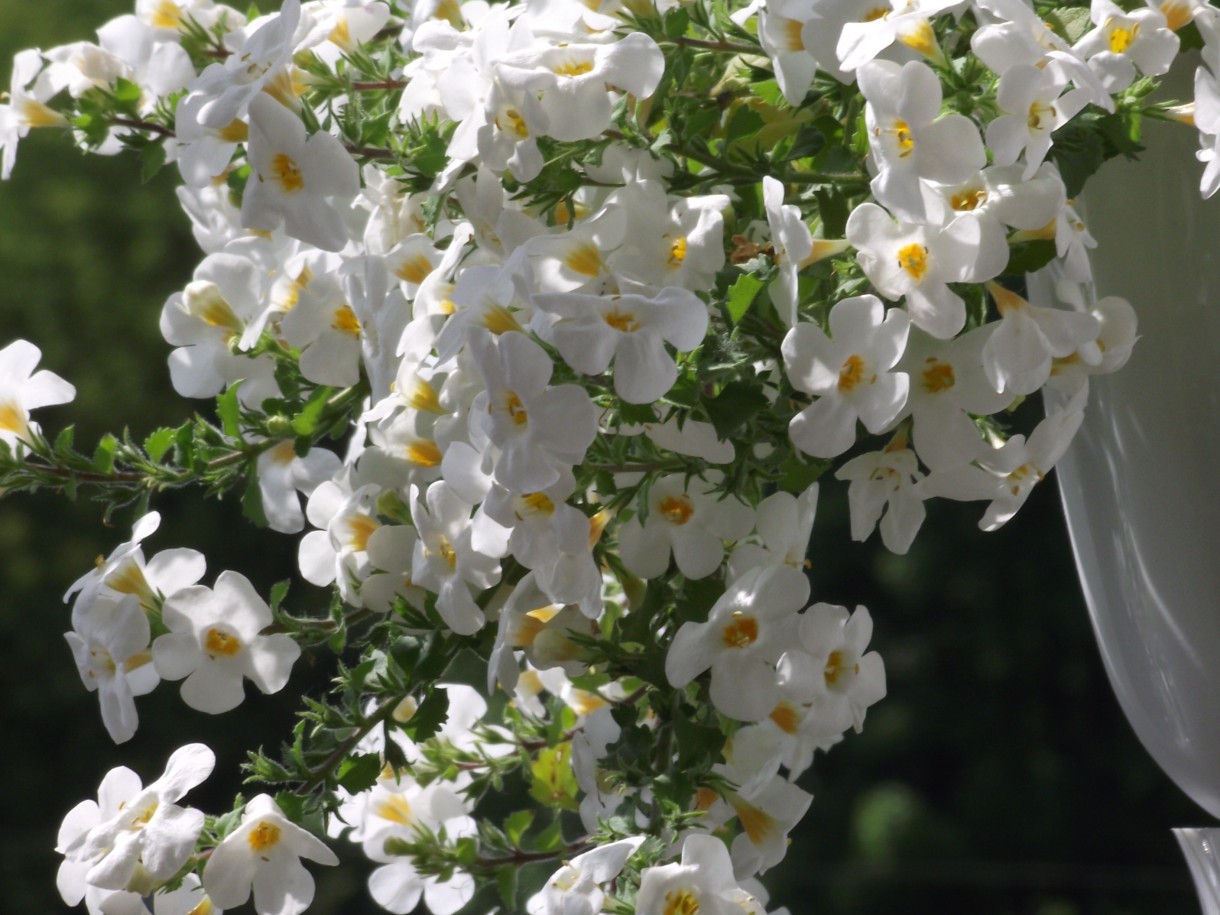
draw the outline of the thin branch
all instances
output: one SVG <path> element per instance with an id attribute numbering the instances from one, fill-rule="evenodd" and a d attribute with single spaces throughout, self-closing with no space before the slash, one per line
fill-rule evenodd
<path id="1" fill-rule="evenodd" d="M 379 705 L 365 722 L 351 735 L 337 746 L 318 767 L 310 770 L 310 776 L 302 783 L 301 794 L 308 793 L 323 782 L 332 771 L 337 766 L 346 758 L 348 753 L 375 727 L 389 717 L 401 701 L 401 697 L 391 697 Z"/>
<path id="2" fill-rule="evenodd" d="M 153 122 L 137 119 L 122 117 L 115 117 L 110 119 L 110 123 L 115 126 L 121 126 L 155 133 L 168 138 L 174 138 L 176 135 L 174 130 L 165 126 Z"/>

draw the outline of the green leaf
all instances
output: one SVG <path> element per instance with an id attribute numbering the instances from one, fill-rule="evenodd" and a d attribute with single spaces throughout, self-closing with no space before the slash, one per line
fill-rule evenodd
<path id="1" fill-rule="evenodd" d="M 514 846 L 521 847 L 521 841 L 524 834 L 532 824 L 534 819 L 534 811 L 527 809 L 515 812 L 505 819 L 503 827 L 505 832 Z"/>
<path id="2" fill-rule="evenodd" d="M 382 769 L 382 762 L 379 753 L 366 753 L 346 759 L 340 764 L 337 775 L 339 785 L 349 792 L 355 794 L 370 788 L 375 784 Z"/>
<path id="3" fill-rule="evenodd" d="M 117 77 L 111 91 L 114 99 L 118 106 L 126 111 L 134 111 L 142 96 L 142 91 L 139 85 L 122 77 Z"/>
<path id="4" fill-rule="evenodd" d="M 496 884 L 501 899 L 507 911 L 518 911 L 516 896 L 517 892 L 517 881 L 518 869 L 513 866 L 504 866 L 497 869 L 496 874 Z"/>
<path id="5" fill-rule="evenodd" d="M 537 759 L 530 766 L 531 783 L 530 796 L 544 806 L 572 810 L 578 809 L 577 799 L 579 788 L 571 764 L 571 742 L 566 743 L 539 751 Z"/>
<path id="6" fill-rule="evenodd" d="M 159 172 L 166 162 L 166 152 L 164 142 L 148 143 L 140 149 L 141 169 L 141 183 L 147 183 Z"/>
<path id="7" fill-rule="evenodd" d="M 542 852 L 550 852 L 557 851 L 565 844 L 562 829 L 562 822 L 560 816 L 555 816 L 551 823 L 538 837 L 535 843 L 538 850 Z"/>
<path id="8" fill-rule="evenodd" d="M 287 595 L 291 584 L 290 580 L 284 580 L 272 585 L 270 592 L 270 607 L 273 612 L 278 611 Z"/>
<path id="9" fill-rule="evenodd" d="M 804 492 L 811 484 L 815 482 L 832 466 L 832 462 L 828 460 L 807 458 L 803 461 L 797 458 L 795 453 L 791 453 L 781 466 L 783 473 L 777 484 L 781 490 L 798 495 Z"/>
<path id="10" fill-rule="evenodd" d="M 251 467 L 248 472 L 246 483 L 242 498 L 242 505 L 243 515 L 256 526 L 264 528 L 269 526 L 265 513 L 258 473 Z"/>
<path id="11" fill-rule="evenodd" d="M 151 461 L 159 463 L 175 442 L 178 430 L 173 428 L 163 427 L 158 429 L 148 436 L 143 443 L 143 449 Z"/>
<path id="12" fill-rule="evenodd" d="M 735 325 L 741 320 L 748 311 L 764 285 L 757 277 L 752 274 L 746 273 L 739 277 L 729 290 L 726 305 L 731 323 Z"/>
<path id="13" fill-rule="evenodd" d="M 1044 18 L 1046 23 L 1050 25 L 1054 30 L 1070 44 L 1074 44 L 1093 28 L 1089 9 L 1084 7 L 1063 7 L 1049 12 Z"/>
<path id="14" fill-rule="evenodd" d="M 758 113 L 748 106 L 743 104 L 734 111 L 728 122 L 725 132 L 726 142 L 731 143 L 739 142 L 754 136 L 764 127 L 766 122 Z"/>
<path id="15" fill-rule="evenodd" d="M 732 433 L 749 421 L 755 414 L 768 408 L 770 402 L 755 382 L 739 381 L 726 385 L 715 399 L 706 402 L 708 414 L 719 438 L 728 440 Z"/>
<path id="16" fill-rule="evenodd" d="M 1056 257 L 1056 244 L 1053 240 L 1039 239 L 1011 246 L 1008 264 L 1004 272 L 1007 275 L 1022 275 L 1033 272 L 1045 266 Z"/>
<path id="17" fill-rule="evenodd" d="M 292 420 L 292 428 L 299 436 L 308 436 L 313 434 L 317 427 L 317 423 L 334 389 L 327 387 L 319 387 L 311 395 L 305 406 Z"/>
<path id="18" fill-rule="evenodd" d="M 73 450 L 74 436 L 74 426 L 68 426 L 62 430 L 57 436 L 54 443 L 53 448 L 54 453 L 61 455 L 67 455 Z"/>
<path id="19" fill-rule="evenodd" d="M 448 692 L 444 689 L 431 689 L 403 728 L 414 742 L 419 743 L 434 735 L 448 718 Z"/>
<path id="20" fill-rule="evenodd" d="M 228 389 L 217 398 L 217 413 L 225 435 L 232 438 L 241 439 L 240 416 L 240 409 L 237 395 L 242 382 L 238 381 L 230 385 Z"/>
<path id="21" fill-rule="evenodd" d="M 98 473 L 108 473 L 114 468 L 114 457 L 119 441 L 111 434 L 107 433 L 99 442 L 95 450 L 92 460 L 93 466 Z"/>

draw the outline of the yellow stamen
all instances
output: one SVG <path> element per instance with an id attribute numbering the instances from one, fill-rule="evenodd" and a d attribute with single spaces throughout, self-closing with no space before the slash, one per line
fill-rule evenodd
<path id="1" fill-rule="evenodd" d="M 842 392 L 849 392 L 859 385 L 864 379 L 864 374 L 867 366 L 863 358 L 856 354 L 852 354 L 846 359 L 841 368 L 837 387 Z"/>
<path id="2" fill-rule="evenodd" d="M 745 615 L 740 611 L 733 611 L 731 622 L 723 629 L 722 638 L 725 645 L 730 648 L 743 648 L 755 642 L 758 637 L 758 624 L 756 619 Z"/>
<path id="3" fill-rule="evenodd" d="M 520 510 L 515 513 L 519 519 L 526 515 L 536 515 L 540 514 L 550 516 L 555 512 L 555 506 L 552 500 L 543 492 L 535 492 L 520 496 L 517 500 Z"/>
<path id="4" fill-rule="evenodd" d="M 590 242 L 584 241 L 575 243 L 563 259 L 564 264 L 572 271 L 585 276 L 594 277 L 599 275 L 603 268 L 603 261 L 599 251 Z"/>
<path id="5" fill-rule="evenodd" d="M 213 659 L 218 655 L 226 657 L 230 657 L 241 651 L 242 643 L 236 636 L 213 627 L 206 634 L 204 645 L 206 651 Z"/>
<path id="6" fill-rule="evenodd" d="M 418 253 L 401 262 L 394 270 L 395 275 L 405 282 L 418 285 L 433 271 L 433 265 L 422 253 Z"/>
<path id="7" fill-rule="evenodd" d="M 965 190 L 951 196 L 950 201 L 951 207 L 957 212 L 970 212 L 978 208 L 987 198 L 987 191 L 981 187 L 975 189 Z"/>
<path id="8" fill-rule="evenodd" d="M 495 126 L 502 131 L 515 133 L 519 138 L 524 139 L 529 137 L 529 131 L 524 119 L 515 108 L 506 108 L 503 113 L 503 117 L 508 123 L 507 127 L 500 122 L 500 116 L 494 119 Z"/>
<path id="9" fill-rule="evenodd" d="M 482 319 L 482 325 L 495 335 L 511 332 L 523 332 L 523 328 L 508 309 L 502 305 L 493 305 L 484 312 Z"/>
<path id="10" fill-rule="evenodd" d="M 638 330 L 640 326 L 640 322 L 636 319 L 633 313 L 624 311 L 615 308 L 603 314 L 603 320 L 610 326 L 623 333 L 632 333 Z"/>
<path id="11" fill-rule="evenodd" d="M 334 311 L 331 327 L 336 330 L 355 337 L 359 336 L 361 332 L 361 324 L 350 305 L 344 304 Z"/>
<path id="12" fill-rule="evenodd" d="M 824 676 L 827 687 L 832 688 L 837 686 L 848 670 L 843 653 L 839 651 L 834 651 L 828 656 Z M 859 673 L 860 667 L 857 663 L 852 666 L 851 671 L 853 675 Z"/>
<path id="13" fill-rule="evenodd" d="M 927 248 L 917 243 L 912 243 L 905 246 L 898 251 L 897 257 L 900 268 L 919 283 L 927 273 L 928 266 L 927 261 Z"/>
<path id="14" fill-rule="evenodd" d="M 293 158 L 284 153 L 280 153 L 275 155 L 272 161 L 273 176 L 280 184 L 285 193 L 293 193 L 301 190 L 304 186 L 304 181 L 299 167 Z"/>
<path id="15" fill-rule="evenodd" d="M 1105 27 L 1108 34 L 1108 47 L 1111 53 L 1122 54 L 1128 50 L 1136 38 L 1140 27 L 1138 23 L 1132 23 L 1128 29 L 1120 25 L 1112 25 L 1114 19 L 1108 20 Z"/>
<path id="16" fill-rule="evenodd" d="M 670 266 L 676 268 L 682 265 L 687 255 L 688 243 L 685 236 L 677 236 L 670 245 L 667 262 Z"/>
<path id="17" fill-rule="evenodd" d="M 414 814 L 408 801 L 400 794 L 391 794 L 386 798 L 377 802 L 374 809 L 375 815 L 379 817 L 404 826 L 410 827 L 415 821 Z"/>
<path id="18" fill-rule="evenodd" d="M 407 459 L 416 466 L 427 468 L 439 466 L 443 458 L 441 451 L 434 441 L 426 440 L 421 440 L 407 445 Z"/>
<path id="19" fill-rule="evenodd" d="M 576 61 L 564 63 L 552 68 L 552 71 L 558 75 L 568 77 L 574 77 L 593 71 L 593 64 L 589 61 Z"/>
<path id="20" fill-rule="evenodd" d="M 935 357 L 928 357 L 927 366 L 921 375 L 924 390 L 932 394 L 938 394 L 950 389 L 955 386 L 955 374 L 952 364 L 939 362 Z"/>
<path id="21" fill-rule="evenodd" d="M 909 125 L 905 120 L 895 119 L 891 127 L 887 128 L 877 127 L 874 131 L 875 135 L 879 137 L 884 133 L 889 133 L 893 135 L 898 151 L 899 158 L 906 158 L 914 152 L 914 142 Z"/>
<path id="22" fill-rule="evenodd" d="M 783 732 L 790 734 L 796 734 L 799 727 L 799 717 L 795 709 L 785 703 L 780 703 L 768 716 Z"/>
<path id="23" fill-rule="evenodd" d="M 1044 130 L 1053 129 L 1057 113 L 1054 105 L 1041 105 L 1036 101 L 1030 104 L 1027 120 L 1027 127 L 1031 130 Z M 1048 123 L 1044 124 L 1042 119 L 1049 115 Z"/>
<path id="24" fill-rule="evenodd" d="M 694 513 L 694 509 L 689 499 L 685 494 L 681 496 L 668 496 L 660 503 L 659 510 L 665 520 L 674 525 L 683 525 L 688 522 Z"/>
<path id="25" fill-rule="evenodd" d="M 525 426 L 528 422 L 528 414 L 522 402 L 519 397 L 515 392 L 509 391 L 506 397 L 505 408 L 513 423 L 518 426 Z"/>
<path id="26" fill-rule="evenodd" d="M 260 854 L 277 844 L 280 839 L 281 831 L 279 827 L 272 823 L 265 821 L 260 821 L 258 825 L 251 831 L 248 837 L 248 843 L 254 852 Z"/>
<path id="27" fill-rule="evenodd" d="M 438 537 L 437 552 L 444 559 L 451 569 L 456 569 L 456 552 L 451 543 L 447 538 L 442 535 Z"/>
<path id="28" fill-rule="evenodd" d="M 660 915 L 696 915 L 700 910 L 699 900 L 689 891 L 684 889 L 676 892 L 670 891 L 665 894 L 665 907 Z"/>
<path id="29" fill-rule="evenodd" d="M 349 543 L 355 551 L 367 551 L 368 541 L 371 535 L 381 526 L 375 519 L 366 514 L 358 513 L 349 516 L 346 520 Z"/>

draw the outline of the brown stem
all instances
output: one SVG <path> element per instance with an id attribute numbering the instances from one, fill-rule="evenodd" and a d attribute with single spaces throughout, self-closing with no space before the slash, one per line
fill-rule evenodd
<path id="1" fill-rule="evenodd" d="M 121 117 L 116 117 L 111 119 L 110 124 L 117 126 L 122 126 L 152 132 L 168 138 L 174 138 L 176 135 L 172 129 L 156 123 L 137 119 Z"/>
<path id="2" fill-rule="evenodd" d="M 305 794 L 323 782 L 330 773 L 365 736 L 375 727 L 390 716 L 401 700 L 397 697 L 391 697 L 379 705 L 365 722 L 351 735 L 337 746 L 318 767 L 311 770 L 311 774 L 302 785 L 300 793 Z"/>
<path id="3" fill-rule="evenodd" d="M 407 80 L 392 80 L 372 81 L 358 81 L 350 83 L 350 88 L 355 91 L 393 90 L 404 89 L 408 84 Z"/>
<path id="4" fill-rule="evenodd" d="M 761 55 L 765 53 L 761 47 L 726 41 L 714 41 L 680 36 L 670 40 L 673 44 L 689 47 L 733 53 L 740 53 L 756 55 Z"/>
<path id="5" fill-rule="evenodd" d="M 397 154 L 392 150 L 382 148 L 358 146 L 354 144 L 345 144 L 345 149 L 353 155 L 376 159 L 392 159 L 397 158 Z"/>
<path id="6" fill-rule="evenodd" d="M 587 838 L 570 844 L 553 852 L 535 852 L 517 851 L 510 855 L 497 858 L 476 858 L 474 863 L 476 867 L 492 869 L 503 865 L 522 865 L 534 862 L 550 860 L 559 857 L 577 854 L 586 850 L 590 847 Z"/>

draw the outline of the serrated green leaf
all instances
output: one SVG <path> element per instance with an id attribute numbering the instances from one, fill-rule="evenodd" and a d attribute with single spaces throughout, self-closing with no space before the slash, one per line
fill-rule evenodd
<path id="1" fill-rule="evenodd" d="M 516 896 L 518 883 L 517 879 L 518 871 L 516 867 L 510 866 L 506 866 L 496 869 L 496 884 L 501 900 L 508 911 L 518 911 Z"/>
<path id="2" fill-rule="evenodd" d="M 141 168 L 141 183 L 147 183 L 159 172 L 166 162 L 166 152 L 164 142 L 148 143 L 140 150 Z"/>
<path id="3" fill-rule="evenodd" d="M 557 746 L 541 750 L 530 766 L 531 783 L 530 796 L 544 806 L 570 810 L 578 809 L 577 799 L 579 788 L 571 764 L 571 742 L 566 742 Z"/>
<path id="4" fill-rule="evenodd" d="M 515 812 L 505 819 L 503 826 L 504 831 L 513 845 L 519 848 L 524 834 L 532 824 L 535 816 L 533 810 L 526 809 Z"/>
<path id="5" fill-rule="evenodd" d="M 238 381 L 230 385 L 228 389 L 217 398 L 217 412 L 224 434 L 229 437 L 241 439 L 240 421 L 240 408 L 238 398 L 238 392 L 242 382 Z"/>
<path id="6" fill-rule="evenodd" d="M 725 386 L 715 399 L 705 402 L 709 417 L 720 439 L 729 439 L 733 433 L 760 411 L 765 410 L 769 405 L 768 399 L 756 382 L 738 381 Z"/>
<path id="7" fill-rule="evenodd" d="M 565 844 L 562 829 L 562 823 L 560 818 L 557 814 L 550 824 L 539 835 L 535 843 L 537 850 L 543 852 L 551 852 L 559 850 Z"/>
<path id="8" fill-rule="evenodd" d="M 1092 23 L 1089 9 L 1084 7 L 1063 7 L 1050 11 L 1045 17 L 1045 22 L 1070 44 L 1075 44 L 1087 33 L 1092 30 Z"/>
<path id="9" fill-rule="evenodd" d="M 313 392 L 306 404 L 291 422 L 293 430 L 300 436 L 311 436 L 317 428 L 317 423 L 334 389 L 327 387 L 320 387 Z"/>
<path id="10" fill-rule="evenodd" d="M 818 480 L 833 464 L 828 460 L 806 458 L 803 462 L 791 453 L 781 466 L 783 473 L 777 484 L 781 490 L 797 495 L 803 493 L 810 485 Z"/>
<path id="11" fill-rule="evenodd" d="M 449 703 L 447 689 L 432 689 L 426 696 L 404 727 L 411 739 L 418 743 L 434 735 L 448 719 L 448 709 Z"/>
<path id="12" fill-rule="evenodd" d="M 279 609 L 288 593 L 291 584 L 290 580 L 284 580 L 274 584 L 270 590 L 270 607 L 274 612 Z"/>
<path id="13" fill-rule="evenodd" d="M 251 468 L 248 473 L 242 497 L 242 507 L 243 515 L 256 526 L 265 528 L 269 526 L 263 503 L 261 488 L 259 484 L 259 475 Z"/>
<path id="14" fill-rule="evenodd" d="M 175 442 L 178 432 L 175 428 L 162 427 L 153 432 L 144 440 L 143 449 L 151 461 L 159 463 Z"/>
<path id="15" fill-rule="evenodd" d="M 379 753 L 367 753 L 347 758 L 341 763 L 337 772 L 337 778 L 339 785 L 349 792 L 355 794 L 370 788 L 375 784 L 382 769 L 382 762 Z"/>
<path id="16" fill-rule="evenodd" d="M 56 454 L 67 455 L 72 451 L 74 442 L 74 426 L 69 426 L 60 431 L 56 438 L 53 446 L 53 450 Z"/>
<path id="17" fill-rule="evenodd" d="M 108 473 L 114 468 L 114 457 L 119 441 L 111 434 L 107 433 L 99 442 L 95 450 L 92 460 L 93 467 L 99 473 Z"/>
<path id="18" fill-rule="evenodd" d="M 758 294 L 765 284 L 752 274 L 747 273 L 740 276 L 729 290 L 726 305 L 731 323 L 735 325 L 739 322 L 749 310 Z"/>

